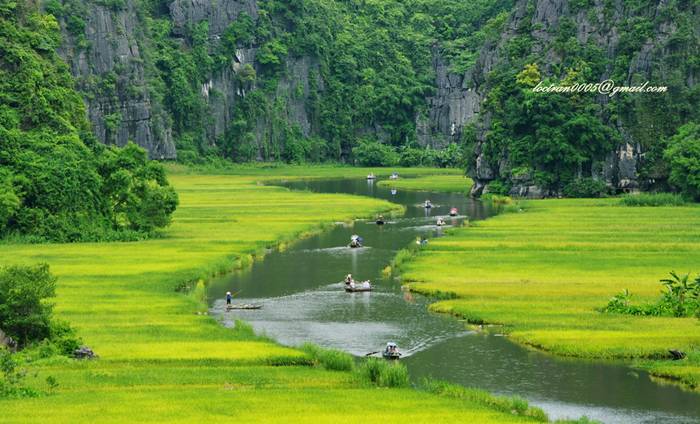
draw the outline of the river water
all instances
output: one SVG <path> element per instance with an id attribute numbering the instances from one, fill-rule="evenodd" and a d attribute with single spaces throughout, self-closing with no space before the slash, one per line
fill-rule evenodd
<path id="1" fill-rule="evenodd" d="M 326 193 L 344 193 L 381 198 L 406 206 L 406 213 L 378 227 L 373 220 L 357 220 L 352 225 L 339 224 L 321 234 L 302 240 L 283 251 L 272 251 L 261 261 L 255 262 L 251 268 L 218 278 L 209 285 L 211 313 L 220 316 L 224 325 L 232 326 L 237 318 L 247 321 L 260 333 L 265 334 L 286 345 L 297 346 L 305 342 L 343 350 L 358 356 L 379 350 L 390 340 L 399 345 L 412 378 L 432 377 L 504 395 L 517 395 L 544 409 L 551 418 L 576 418 L 583 415 L 608 423 L 700 423 L 700 395 L 684 391 L 674 386 L 656 384 L 646 373 L 633 370 L 620 364 L 556 358 L 550 355 L 525 349 L 502 337 L 469 331 L 463 323 L 453 318 L 427 312 L 428 299 L 402 291 L 399 283 L 381 274 L 399 249 L 404 248 L 421 236 L 438 237 L 445 231 L 435 225 L 436 217 L 443 216 L 449 227 L 461 225 L 464 219 L 475 220 L 487 218 L 495 213 L 490 206 L 458 194 L 393 191 L 371 181 L 357 180 L 286 182 L 288 188 Z M 345 293 L 340 282 L 347 273 L 352 273 L 356 280 L 370 279 L 376 288 L 372 293 Z M 263 309 L 225 311 L 223 298 L 226 291 L 238 292 L 235 302 L 263 304 Z M 352 233 L 364 237 L 364 248 L 351 249 L 346 246 Z M 457 207 L 460 215 L 454 219 L 446 215 L 451 207 Z M 427 211 L 421 204 L 429 198 L 436 207 Z"/>

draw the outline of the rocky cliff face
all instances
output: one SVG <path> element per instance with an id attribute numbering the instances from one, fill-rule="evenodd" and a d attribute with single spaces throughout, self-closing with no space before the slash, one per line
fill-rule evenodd
<path id="1" fill-rule="evenodd" d="M 479 141 L 475 147 L 475 157 L 471 173 L 476 182 L 472 193 L 481 194 L 491 181 L 508 169 L 507 157 L 501 158 L 497 170 L 484 158 L 484 147 L 489 143 L 488 130 L 490 125 L 488 113 L 483 113 L 483 103 L 489 90 L 487 76 L 496 65 L 508 59 L 504 48 L 511 39 L 527 30 L 534 41 L 532 49 L 548 65 L 543 74 L 548 75 L 562 60 L 551 46 L 556 30 L 564 19 L 574 23 L 578 44 L 593 43 L 607 55 L 609 65 L 599 77 L 600 82 L 610 77 L 612 66 L 620 53 L 621 33 L 630 30 L 622 27 L 630 16 L 644 20 L 655 21 L 652 34 L 632 56 L 627 69 L 627 78 L 623 81 L 615 81 L 617 85 L 633 85 L 633 78 L 662 81 L 677 70 L 669 63 L 664 63 L 673 37 L 677 36 L 677 28 L 673 22 L 662 20 L 663 9 L 669 2 L 661 0 L 646 9 L 632 11 L 620 0 L 611 3 L 600 0 L 591 1 L 590 7 L 574 9 L 569 0 L 520 0 L 516 4 L 498 40 L 489 41 L 482 49 L 477 64 L 463 75 L 451 74 L 438 49 L 433 50 L 437 95 L 427 99 L 429 114 L 417 118 L 418 139 L 425 145 L 439 145 L 447 141 L 454 142 L 458 140 L 465 125 L 472 124 L 476 126 Z M 639 170 L 645 159 L 644 138 L 650 136 L 640 131 L 638 117 L 618 117 L 613 124 L 622 138 L 622 143 L 609 153 L 608 158 L 594 166 L 590 176 L 602 179 L 618 190 L 635 190 L 640 186 Z M 526 178 L 519 180 L 515 177 L 511 194 L 533 197 L 557 194 L 544 191 Z M 697 76 L 691 72 L 682 76 L 687 87 L 697 84 Z M 599 96 L 598 101 L 604 104 L 610 100 L 605 96 Z M 697 6 L 694 13 L 698 14 Z"/>
<path id="2" fill-rule="evenodd" d="M 158 102 L 151 98 L 146 81 L 143 57 L 140 46 L 145 39 L 141 29 L 142 24 L 132 0 L 127 0 L 119 10 L 91 2 L 84 4 L 81 10 L 85 15 L 80 17 L 84 21 L 84 29 L 76 32 L 65 19 L 61 19 L 64 42 L 59 53 L 70 66 L 72 73 L 77 80 L 78 88 L 83 94 L 95 136 L 103 143 L 123 146 L 130 140 L 149 150 L 151 158 L 170 159 L 177 157 L 167 116 Z"/>
<path id="3" fill-rule="evenodd" d="M 160 101 L 151 96 L 147 71 L 150 59 L 141 49 L 150 42 L 144 31 L 143 13 L 132 0 L 124 0 L 123 5 L 111 6 L 77 0 L 67 0 L 80 7 L 73 14 L 84 14 L 84 27 L 76 31 L 66 19 L 60 18 L 64 41 L 59 53 L 69 65 L 85 100 L 95 136 L 103 143 L 122 146 L 131 140 L 148 150 L 153 159 L 174 159 L 176 154 L 169 116 Z M 229 66 L 216 70 L 201 86 L 201 95 L 207 107 L 204 125 L 207 140 L 213 147 L 225 135 L 237 104 L 256 87 L 255 82 L 243 81 L 238 74 L 246 64 L 256 68 L 257 46 L 238 49 Z M 172 25 L 171 35 L 188 49 L 186 39 L 189 30 L 201 22 L 207 22 L 210 47 L 215 50 L 226 30 L 243 12 L 256 21 L 259 10 L 255 0 L 224 0 L 217 2 L 205 0 L 173 0 L 167 8 Z M 276 104 L 280 105 L 276 113 L 290 124 L 298 126 L 305 137 L 310 136 L 314 130 L 311 117 L 307 111 L 307 100 L 310 93 L 310 79 L 315 78 L 314 87 L 321 90 L 323 85 L 318 76 L 318 63 L 312 57 L 288 58 L 274 94 Z M 278 136 L 273 120 L 261 118 L 254 124 L 258 159 L 264 159 L 272 138 Z"/>

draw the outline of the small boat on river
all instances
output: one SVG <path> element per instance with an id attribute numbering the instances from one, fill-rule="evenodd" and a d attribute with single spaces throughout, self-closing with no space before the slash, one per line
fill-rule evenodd
<path id="1" fill-rule="evenodd" d="M 391 180 L 397 180 L 399 178 L 398 173 L 394 172 L 393 172 L 390 177 Z"/>
<path id="2" fill-rule="evenodd" d="M 372 173 L 371 173 L 367 175 L 367 180 L 372 180 L 376 179 L 376 176 Z"/>
<path id="3" fill-rule="evenodd" d="M 226 309 L 227 311 L 232 310 L 254 310 L 261 309 L 263 305 L 257 304 L 230 304 L 232 305 L 227 305 Z"/>
<path id="4" fill-rule="evenodd" d="M 399 360 L 402 354 L 399 351 L 397 345 L 393 342 L 389 342 L 386 347 L 384 351 L 382 351 L 382 355 L 385 359 L 392 360 Z"/>
<path id="5" fill-rule="evenodd" d="M 442 218 L 438 218 L 436 224 L 439 227 L 446 225 L 446 223 Z"/>
<path id="6" fill-rule="evenodd" d="M 351 238 L 350 244 L 348 246 L 351 248 L 359 248 L 363 246 L 362 241 L 363 243 L 363 239 L 359 236 L 357 235 L 353 235 Z"/>
<path id="7" fill-rule="evenodd" d="M 379 225 L 384 225 L 385 223 L 384 217 L 381 215 L 379 215 L 376 220 L 376 224 Z"/>
<path id="8" fill-rule="evenodd" d="M 372 286 L 369 280 L 362 282 L 354 282 L 354 281 L 348 284 L 347 285 L 346 283 L 344 288 L 346 292 L 368 292 L 373 290 Z"/>
<path id="9" fill-rule="evenodd" d="M 454 207 L 450 209 L 449 215 L 453 217 L 458 215 L 458 209 Z"/>
<path id="10" fill-rule="evenodd" d="M 429 209 L 433 207 L 433 206 L 430 200 L 426 200 L 424 203 L 424 208 Z"/>

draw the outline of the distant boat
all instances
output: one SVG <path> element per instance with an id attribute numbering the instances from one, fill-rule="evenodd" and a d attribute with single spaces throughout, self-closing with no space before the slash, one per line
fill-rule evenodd
<path id="1" fill-rule="evenodd" d="M 254 310 L 261 309 L 263 305 L 257 304 L 233 304 L 231 305 L 227 305 L 226 310 Z"/>
<path id="2" fill-rule="evenodd" d="M 346 292 L 367 292 L 372 291 L 372 287 L 369 280 L 368 280 L 361 283 L 358 283 L 346 284 L 344 288 Z"/>
<path id="3" fill-rule="evenodd" d="M 458 215 L 458 209 L 453 207 L 453 208 L 450 209 L 449 215 L 454 217 Z"/>
<path id="4" fill-rule="evenodd" d="M 372 180 L 376 179 L 376 176 L 372 173 L 371 173 L 367 175 L 367 180 Z"/>

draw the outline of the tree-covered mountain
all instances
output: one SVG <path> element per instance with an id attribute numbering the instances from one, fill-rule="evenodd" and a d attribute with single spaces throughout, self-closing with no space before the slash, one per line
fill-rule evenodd
<path id="1" fill-rule="evenodd" d="M 177 202 L 177 195 L 168 185 L 161 164 L 148 161 L 144 150 L 132 143 L 123 149 L 109 148 L 96 142 L 90 133 L 81 96 L 75 89 L 71 74 L 56 53 L 60 43 L 59 25 L 53 16 L 41 13 L 34 3 L 24 0 L 10 1 L 2 0 L 0 4 L 0 236 L 20 236 L 31 241 L 64 241 L 112 239 L 133 239 L 167 224 Z"/>
<path id="2" fill-rule="evenodd" d="M 57 51 L 66 61 L 86 104 L 92 131 L 101 143 L 123 145 L 132 140 L 149 151 L 151 157 L 195 162 L 212 155 L 238 162 L 256 160 L 298 162 L 339 161 L 359 164 L 465 166 L 476 181 L 475 189 L 533 196 L 561 194 L 579 195 L 608 189 L 666 188 L 669 171 L 664 155 L 667 142 L 683 124 L 698 122 L 700 5 L 697 0 L 475 0 L 215 0 L 43 0 L 43 10 L 57 18 L 64 38 Z M 608 79 L 620 86 L 644 83 L 669 86 L 667 94 L 535 94 L 531 86 L 540 81 L 547 83 L 599 82 Z"/>

